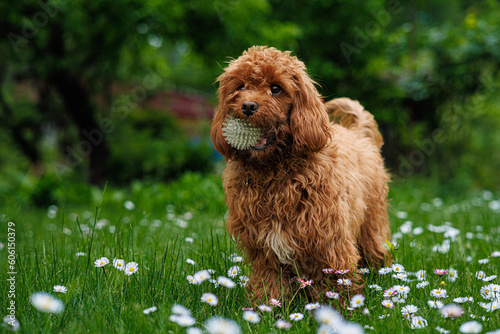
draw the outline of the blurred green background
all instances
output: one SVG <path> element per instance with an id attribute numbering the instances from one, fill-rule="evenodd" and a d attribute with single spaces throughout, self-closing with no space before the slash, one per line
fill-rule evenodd
<path id="1" fill-rule="evenodd" d="M 121 0 L 109 1 L 81 0 L 39 1 L 4 1 L 0 3 L 0 155 L 0 199 L 3 203 L 19 193 L 32 203 L 45 206 L 56 203 L 63 198 L 83 201 L 93 196 L 87 184 L 125 186 L 137 180 L 150 183 L 171 181 L 187 171 L 212 173 L 220 168 L 220 159 L 212 147 L 209 136 L 210 122 L 216 102 L 214 81 L 230 57 L 236 58 L 251 45 L 267 45 L 291 51 L 307 64 L 309 73 L 320 85 L 320 93 L 327 99 L 345 96 L 358 100 L 375 115 L 385 139 L 383 154 L 394 178 L 425 177 L 457 190 L 476 188 L 498 190 L 500 183 L 500 76 L 500 5 L 499 1 L 445 0 L 400 1 L 394 0 L 328 0 L 300 2 L 277 0 Z"/>

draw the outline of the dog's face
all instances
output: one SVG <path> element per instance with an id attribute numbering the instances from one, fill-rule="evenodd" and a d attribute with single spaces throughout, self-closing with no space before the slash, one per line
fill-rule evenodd
<path id="1" fill-rule="evenodd" d="M 280 161 L 291 154 L 306 154 L 318 151 L 326 145 L 329 133 L 328 116 L 312 81 L 306 73 L 304 64 L 287 52 L 282 52 L 273 48 L 261 47 L 252 47 L 237 59 L 232 61 L 219 78 L 219 104 L 212 126 L 211 134 L 214 146 L 226 159 L 238 159 L 253 164 L 269 166 Z M 230 146 L 223 135 L 224 123 L 230 116 L 248 122 L 260 130 L 262 136 L 249 149 L 239 150 Z"/>

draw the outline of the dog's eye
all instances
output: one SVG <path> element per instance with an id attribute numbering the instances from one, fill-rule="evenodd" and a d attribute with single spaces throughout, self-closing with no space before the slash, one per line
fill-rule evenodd
<path id="1" fill-rule="evenodd" d="M 245 90 L 245 85 L 241 85 L 236 89 L 239 90 Z"/>
<path id="2" fill-rule="evenodd" d="M 282 88 L 278 85 L 276 84 L 272 84 L 274 85 L 271 85 L 270 89 L 272 94 L 274 95 L 278 95 L 282 92 Z"/>

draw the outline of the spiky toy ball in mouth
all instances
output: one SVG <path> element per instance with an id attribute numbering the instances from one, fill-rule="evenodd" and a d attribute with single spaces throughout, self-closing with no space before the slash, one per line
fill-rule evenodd
<path id="1" fill-rule="evenodd" d="M 228 144 L 234 148 L 238 150 L 246 150 L 257 147 L 264 146 L 267 138 L 264 138 L 261 130 L 252 124 L 245 120 L 230 116 L 224 121 L 222 129 L 223 135 Z"/>

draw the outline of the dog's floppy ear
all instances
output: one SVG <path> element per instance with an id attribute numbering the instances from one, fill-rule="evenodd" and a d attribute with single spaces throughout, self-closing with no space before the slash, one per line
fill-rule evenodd
<path id="1" fill-rule="evenodd" d="M 292 133 L 294 150 L 298 152 L 311 153 L 321 150 L 327 143 L 330 135 L 329 118 L 324 105 L 320 98 L 319 94 L 315 87 L 313 82 L 306 73 L 302 73 L 293 77 L 293 81 L 296 86 L 292 94 L 293 100 L 293 107 L 290 118 L 290 125 Z"/>
<path id="2" fill-rule="evenodd" d="M 219 83 L 218 96 L 218 102 L 217 109 L 212 122 L 211 129 L 211 136 L 213 145 L 216 151 L 220 153 L 225 159 L 230 159 L 234 156 L 235 152 L 227 142 L 223 136 L 222 127 L 225 120 L 226 115 L 224 111 L 227 110 L 226 101 L 228 94 L 226 90 L 228 80 L 224 74 L 223 74 L 216 79 Z"/>

